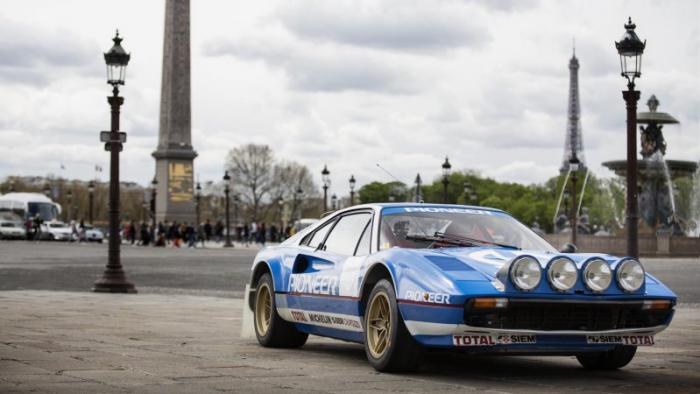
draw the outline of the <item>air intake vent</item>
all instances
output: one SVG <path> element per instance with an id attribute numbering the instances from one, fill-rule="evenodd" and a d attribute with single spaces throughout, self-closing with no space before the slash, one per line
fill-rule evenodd
<path id="1" fill-rule="evenodd" d="M 427 256 L 426 258 L 438 267 L 444 271 L 474 271 L 471 267 L 457 259 L 452 257 L 432 256 Z"/>

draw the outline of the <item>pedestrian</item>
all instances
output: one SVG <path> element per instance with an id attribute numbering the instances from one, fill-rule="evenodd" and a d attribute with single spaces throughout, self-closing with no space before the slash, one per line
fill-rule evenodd
<path id="1" fill-rule="evenodd" d="M 243 228 L 243 241 L 246 247 L 247 246 L 249 245 L 250 235 L 250 228 L 248 225 L 248 223 L 244 223 Z"/>
<path id="2" fill-rule="evenodd" d="M 78 241 L 81 242 L 85 242 L 86 240 L 86 228 L 84 223 L 84 219 L 81 219 L 79 225 L 79 236 Z"/>
<path id="3" fill-rule="evenodd" d="M 184 239 L 186 240 L 188 248 L 192 248 L 196 246 L 196 236 L 194 227 L 192 223 L 185 223 L 184 225 L 185 229 L 184 232 L 185 236 Z"/>
<path id="4" fill-rule="evenodd" d="M 258 241 L 258 224 L 254 221 L 252 221 L 250 226 L 249 241 L 249 242 L 254 243 Z"/>
<path id="5" fill-rule="evenodd" d="M 222 241 L 223 233 L 223 228 L 224 226 L 221 220 L 217 220 L 215 227 L 216 242 L 219 243 Z"/>
<path id="6" fill-rule="evenodd" d="M 74 220 L 71 220 L 70 224 L 71 230 L 71 237 L 70 242 L 76 241 L 79 240 L 78 226 Z"/>
<path id="7" fill-rule="evenodd" d="M 34 217 L 32 224 L 33 228 L 33 234 L 34 232 L 33 239 L 36 241 L 40 240 L 41 236 L 41 226 L 43 223 L 41 216 L 37 213 Z"/>
<path id="8" fill-rule="evenodd" d="M 260 243 L 264 246 L 266 242 L 266 226 L 264 222 L 262 222 L 259 227 L 258 243 Z"/>
<path id="9" fill-rule="evenodd" d="M 134 221 L 132 220 L 129 224 L 129 241 L 133 246 L 136 240 L 136 226 Z"/>
<path id="10" fill-rule="evenodd" d="M 203 243 L 205 238 L 207 240 L 205 241 L 210 241 L 212 234 L 212 226 L 209 218 L 207 218 L 203 228 L 204 232 L 204 236 L 203 241 Z"/>

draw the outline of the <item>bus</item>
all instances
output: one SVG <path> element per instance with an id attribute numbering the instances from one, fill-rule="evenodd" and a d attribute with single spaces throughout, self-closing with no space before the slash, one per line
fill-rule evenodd
<path id="1" fill-rule="evenodd" d="M 7 220 L 20 220 L 23 222 L 38 215 L 44 223 L 57 220 L 61 211 L 61 206 L 53 201 L 45 195 L 38 193 L 13 193 L 4 194 L 0 196 L 0 218 Z"/>

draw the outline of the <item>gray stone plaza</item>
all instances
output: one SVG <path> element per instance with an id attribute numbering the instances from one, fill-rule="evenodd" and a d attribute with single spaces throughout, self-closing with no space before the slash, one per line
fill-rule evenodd
<path id="1" fill-rule="evenodd" d="M 671 327 L 657 336 L 657 346 L 640 348 L 636 359 L 625 369 L 613 372 L 593 372 L 582 369 L 573 357 L 474 357 L 453 353 L 431 353 L 423 368 L 413 375 L 378 374 L 367 364 L 362 346 L 312 336 L 304 347 L 294 350 L 261 348 L 254 338 L 241 338 L 242 294 L 256 248 L 178 250 L 124 247 L 123 263 L 140 293 L 136 295 L 94 294 L 87 291 L 101 270 L 105 245 L 63 245 L 51 243 L 0 242 L 0 316 L 0 392 L 112 393 L 127 392 L 189 393 L 196 392 L 449 392 L 529 392 L 533 393 L 586 392 L 696 392 L 699 386 L 700 338 L 696 333 L 700 323 L 697 259 L 642 259 L 650 271 L 675 289 L 681 300 Z"/>

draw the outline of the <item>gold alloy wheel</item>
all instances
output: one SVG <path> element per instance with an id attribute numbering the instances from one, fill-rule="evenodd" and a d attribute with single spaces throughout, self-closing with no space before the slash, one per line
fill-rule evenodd
<path id="1" fill-rule="evenodd" d="M 368 319 L 366 328 L 368 345 L 371 355 L 375 358 L 379 358 L 383 356 L 389 344 L 391 332 L 391 319 L 392 319 L 389 300 L 388 296 L 382 292 L 378 292 L 369 304 Z"/>
<path id="2" fill-rule="evenodd" d="M 260 336 L 264 336 L 267 334 L 270 324 L 272 313 L 272 295 L 269 287 L 267 283 L 260 285 L 257 291 L 255 313 L 255 324 L 257 332 Z"/>

